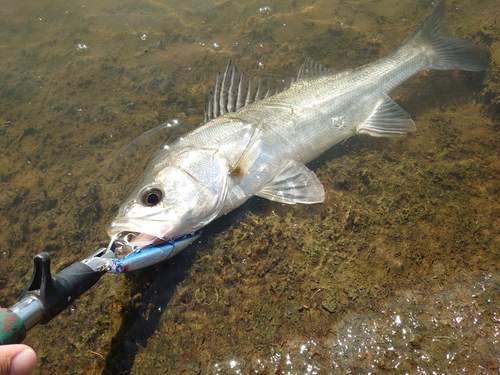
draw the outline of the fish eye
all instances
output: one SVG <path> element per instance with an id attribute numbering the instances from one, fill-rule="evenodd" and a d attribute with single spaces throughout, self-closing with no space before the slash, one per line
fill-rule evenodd
<path id="1" fill-rule="evenodd" d="M 142 202 L 147 205 L 150 206 L 154 206 L 158 204 L 161 201 L 162 197 L 162 191 L 156 188 L 151 188 L 143 192 L 142 197 Z"/>

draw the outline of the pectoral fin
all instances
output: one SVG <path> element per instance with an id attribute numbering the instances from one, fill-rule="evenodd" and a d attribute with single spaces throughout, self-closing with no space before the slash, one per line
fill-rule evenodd
<path id="1" fill-rule="evenodd" d="M 357 132 L 360 134 L 366 134 L 378 137 L 389 137 L 405 135 L 408 132 L 416 130 L 415 124 L 410 115 L 396 103 L 386 94 L 383 94 L 375 109 L 365 123 L 358 127 Z"/>
<path id="2" fill-rule="evenodd" d="M 280 173 L 267 185 L 259 192 L 255 195 L 282 203 L 291 204 L 301 203 L 306 204 L 320 203 L 324 201 L 324 190 L 323 186 L 314 173 L 302 163 L 291 160 L 285 163 Z"/>

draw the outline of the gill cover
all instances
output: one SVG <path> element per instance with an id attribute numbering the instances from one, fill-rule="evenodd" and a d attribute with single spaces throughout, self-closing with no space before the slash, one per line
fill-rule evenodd
<path id="1" fill-rule="evenodd" d="M 187 186 L 179 186 L 180 189 L 187 189 L 185 194 L 186 200 L 180 204 L 186 204 L 191 198 L 194 202 L 186 205 L 192 209 L 190 217 L 184 217 L 191 221 L 190 226 L 192 230 L 181 234 L 187 234 L 203 227 L 216 218 L 222 209 L 227 194 L 229 169 L 227 160 L 223 157 L 217 149 L 196 149 L 189 147 L 179 152 L 176 161 L 177 168 L 185 174 L 192 181 L 192 185 L 188 183 Z M 180 193 L 177 189 L 172 194 Z M 188 186 L 193 186 L 191 191 Z"/>

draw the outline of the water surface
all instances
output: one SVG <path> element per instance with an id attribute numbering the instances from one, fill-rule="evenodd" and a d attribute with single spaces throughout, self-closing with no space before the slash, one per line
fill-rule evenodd
<path id="1" fill-rule="evenodd" d="M 254 198 L 240 209 L 210 225 L 199 242 L 164 265 L 127 276 L 107 275 L 69 310 L 45 326 L 33 328 L 26 340 L 39 354 L 38 373 L 110 374 L 127 373 L 218 374 L 445 373 L 494 373 L 500 370 L 500 255 L 499 153 L 500 83 L 500 6 L 496 0 L 449 0 L 447 18 L 452 34 L 490 46 L 493 59 L 488 73 L 428 72 L 409 81 L 391 95 L 416 119 L 417 132 L 398 139 L 378 139 L 359 135 L 335 147 L 310 165 L 326 188 L 325 204 L 288 206 Z M 169 119 L 179 118 L 189 127 L 198 124 L 216 72 L 224 69 L 229 58 L 248 74 L 276 81 L 293 78 L 306 55 L 335 70 L 356 67 L 391 52 L 412 32 L 432 9 L 431 1 L 390 0 L 370 1 L 147 1 L 3 1 L 0 7 L 0 306 L 13 305 L 30 276 L 33 256 L 43 250 L 51 255 L 55 271 L 84 258 L 108 242 L 104 231 L 139 170 L 142 160 L 116 158 L 122 148 L 143 132 Z"/>

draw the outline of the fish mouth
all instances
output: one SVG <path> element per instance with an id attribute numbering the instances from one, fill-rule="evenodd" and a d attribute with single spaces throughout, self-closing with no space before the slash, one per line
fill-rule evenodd
<path id="1" fill-rule="evenodd" d="M 116 254 L 121 254 L 125 255 L 131 252 L 136 251 L 170 241 L 165 237 L 165 234 L 171 226 L 161 223 L 161 225 L 151 225 L 151 221 L 145 228 L 135 223 L 128 222 L 114 221 L 107 230 L 107 234 L 111 237 L 110 247 L 113 246 Z"/>
<path id="2" fill-rule="evenodd" d="M 116 257 L 120 258 L 130 254 L 136 252 L 150 248 L 160 246 L 167 244 L 174 243 L 174 241 L 165 239 L 139 232 L 119 232 L 112 236 L 109 244 L 108 249 L 113 251 Z"/>
<path id="3" fill-rule="evenodd" d="M 159 222 L 149 221 L 145 223 L 136 223 L 127 221 L 116 220 L 112 222 L 107 231 L 108 235 L 115 244 L 124 247 L 132 249 L 131 251 L 135 251 L 139 250 L 162 243 L 166 242 L 170 239 L 167 234 L 172 227 L 164 222 Z"/>

